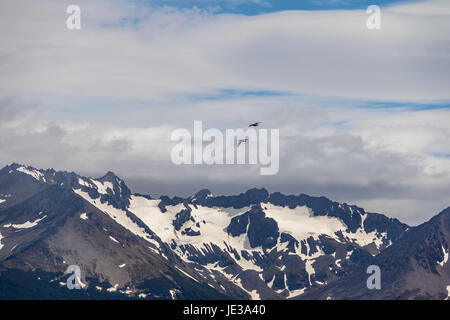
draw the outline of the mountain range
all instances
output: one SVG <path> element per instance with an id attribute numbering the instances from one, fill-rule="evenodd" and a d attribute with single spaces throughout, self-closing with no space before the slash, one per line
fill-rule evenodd
<path id="1" fill-rule="evenodd" d="M 450 292 L 450 266 L 448 262 L 450 233 L 450 207 L 421 225 L 413 227 L 382 214 L 367 212 L 358 206 L 336 202 L 324 197 L 270 193 L 264 189 L 254 189 L 232 196 L 215 196 L 207 188 L 185 198 L 162 196 L 154 199 L 151 195 L 132 193 L 123 180 L 111 172 L 99 178 L 84 177 L 73 172 L 37 169 L 30 166 L 13 163 L 0 170 L 0 299 L 440 299 L 448 299 Z M 378 265 L 381 271 L 381 289 L 367 289 L 367 266 Z M 80 267 L 81 290 L 69 290 L 66 283 L 71 275 L 65 271 L 71 264 Z"/>

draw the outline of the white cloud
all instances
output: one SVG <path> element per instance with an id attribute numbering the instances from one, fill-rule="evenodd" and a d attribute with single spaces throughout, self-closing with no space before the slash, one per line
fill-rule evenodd
<path id="1" fill-rule="evenodd" d="M 120 1 L 78 1 L 82 11 L 82 31 L 69 31 L 65 27 L 67 1 L 24 2 L 5 0 L 0 3 L 0 144 L 0 163 L 21 162 L 36 166 L 75 171 L 89 175 L 100 175 L 111 168 L 136 187 L 134 191 L 185 195 L 208 186 L 216 193 L 237 193 L 251 187 L 267 187 L 272 191 L 324 195 L 333 199 L 367 205 L 370 210 L 385 212 L 414 224 L 436 213 L 436 209 L 444 206 L 450 184 L 450 159 L 433 157 L 432 153 L 449 153 L 449 109 L 410 112 L 407 108 L 385 109 L 356 109 L 359 100 L 403 101 L 420 102 L 449 100 L 450 49 L 447 37 L 450 32 L 450 14 L 446 8 L 438 12 L 439 1 L 395 6 L 382 10 L 382 31 L 370 31 L 365 28 L 366 11 L 283 12 L 250 17 L 237 15 L 214 15 L 207 11 L 145 8 Z M 251 121 L 263 121 L 264 127 L 280 129 L 281 145 L 280 174 L 272 177 L 260 177 L 259 168 L 246 166 L 197 167 L 175 166 L 170 162 L 170 132 L 179 127 L 191 128 L 194 120 L 204 120 L 205 126 L 222 129 L 246 126 Z M 213 93 L 222 89 L 288 91 L 294 95 L 275 97 L 245 97 L 221 100 L 193 100 L 185 97 Z"/>
<path id="2" fill-rule="evenodd" d="M 147 99 L 169 99 L 175 94 L 203 93 L 226 88 L 252 88 L 285 91 L 334 97 L 397 101 L 449 101 L 448 85 L 450 70 L 447 35 L 450 31 L 449 13 L 443 10 L 440 17 L 427 15 L 429 7 L 436 8 L 441 1 L 414 5 L 414 15 L 404 14 L 400 5 L 382 10 L 382 29 L 378 31 L 368 30 L 365 23 L 367 16 L 365 10 L 343 11 L 298 11 L 275 13 L 249 17 L 237 15 L 213 15 L 197 9 L 181 11 L 174 9 L 154 10 L 120 2 L 95 1 L 78 1 L 82 11 L 83 30 L 71 32 L 65 28 L 65 1 L 20 2 L 2 1 L 0 17 L 3 41 L 0 50 L 2 54 L 0 85 L 7 92 L 48 93 Z M 132 23 L 133 19 L 139 20 L 138 24 Z M 411 11 L 407 5 L 404 10 Z"/>

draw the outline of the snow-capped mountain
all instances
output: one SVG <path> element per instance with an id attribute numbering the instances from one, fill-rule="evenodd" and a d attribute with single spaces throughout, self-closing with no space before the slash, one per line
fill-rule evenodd
<path id="1" fill-rule="evenodd" d="M 324 288 L 317 288 L 298 298 L 303 299 L 419 299 L 449 300 L 450 296 L 450 263 L 448 263 L 449 255 L 450 231 L 450 208 L 447 208 L 424 224 L 412 228 L 401 238 L 378 255 L 372 258 L 371 264 L 379 266 L 382 271 L 381 278 L 381 290 L 368 290 L 364 281 L 368 278 L 364 268 L 360 268 L 348 276 L 344 277 Z"/>
<path id="2" fill-rule="evenodd" d="M 270 193 L 264 189 L 252 189 L 235 196 L 215 196 L 206 188 L 187 198 L 163 196 L 155 200 L 150 195 L 133 194 L 123 181 L 111 172 L 98 179 L 83 177 L 74 173 L 39 170 L 25 165 L 13 164 L 0 170 L 0 281 L 3 288 L 16 281 L 27 281 L 26 287 L 40 288 L 43 297 L 188 299 L 278 299 L 310 297 L 328 298 L 316 293 L 352 277 L 381 257 L 398 243 L 402 243 L 416 229 L 380 214 L 367 212 L 356 206 L 335 202 L 323 197 L 298 196 Z M 69 265 L 78 265 L 82 271 L 83 290 L 68 290 L 65 286 L 65 271 Z M 0 293 L 1 297 L 23 297 L 23 290 L 11 289 Z M 440 242 L 441 246 L 448 256 L 448 242 Z M 447 261 L 443 257 L 443 269 Z M 335 298 L 346 298 L 342 294 Z"/>

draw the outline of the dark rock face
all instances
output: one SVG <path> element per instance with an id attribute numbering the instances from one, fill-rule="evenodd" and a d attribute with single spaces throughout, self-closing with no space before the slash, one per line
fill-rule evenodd
<path id="1" fill-rule="evenodd" d="M 249 212 L 247 212 L 243 214 L 232 218 L 230 224 L 227 228 L 227 231 L 231 236 L 236 237 L 241 235 L 247 232 L 247 228 L 249 220 Z"/>
<path id="2" fill-rule="evenodd" d="M 131 192 L 124 182 L 124 181 L 117 177 L 113 172 L 109 171 L 106 175 L 97 180 L 103 183 L 110 182 L 113 186 L 113 190 L 107 189 L 107 194 L 101 195 L 101 203 L 106 202 L 112 205 L 116 208 L 126 210 L 130 203 L 129 201 L 131 196 Z"/>
<path id="3" fill-rule="evenodd" d="M 231 207 L 237 209 L 257 204 L 261 202 L 266 202 L 268 198 L 268 194 L 267 190 L 263 189 L 251 189 L 246 192 L 236 196 L 227 196 L 207 197 L 212 194 L 207 192 L 210 190 L 203 190 L 198 193 L 194 198 L 193 203 L 208 207 L 218 207 L 229 208 Z"/>
<path id="4" fill-rule="evenodd" d="M 4 247 L 0 252 L 0 261 L 20 252 L 35 242 L 54 234 L 59 227 L 64 224 L 67 218 L 82 210 L 84 204 L 81 199 L 68 190 L 62 189 L 54 184 L 43 191 L 37 194 L 17 205 L 0 211 L 0 224 L 4 226 L 15 225 L 21 225 L 28 222 L 41 221 L 35 228 L 26 228 L 17 233 L 14 227 L 6 227 L 0 233 L 6 238 L 1 241 Z"/>
<path id="5" fill-rule="evenodd" d="M 368 213 L 368 215 L 364 222 L 364 228 L 366 232 L 371 232 L 375 230 L 379 232 L 387 232 L 387 237 L 389 240 L 396 241 L 402 235 L 406 228 L 405 224 L 401 223 L 398 219 L 386 218 L 385 216 L 373 213 Z"/>
<path id="6" fill-rule="evenodd" d="M 274 276 L 273 286 L 272 288 L 276 290 L 281 290 L 285 289 L 284 273 L 282 272 L 276 272 Z"/>
<path id="7" fill-rule="evenodd" d="M 191 218 L 191 210 L 189 209 L 184 209 L 175 215 L 175 220 L 173 220 L 173 224 L 175 228 L 177 231 L 180 230 L 184 223 L 190 220 Z"/>
<path id="8" fill-rule="evenodd" d="M 190 228 L 187 228 L 182 231 L 182 235 L 193 236 L 199 236 L 201 234 L 200 231 L 195 231 Z"/>
<path id="9" fill-rule="evenodd" d="M 309 287 L 310 285 L 308 274 L 305 270 L 305 262 L 301 260 L 298 256 L 290 255 L 291 256 L 286 256 L 283 262 L 286 266 L 286 281 L 287 287 L 291 290 L 295 290 Z"/>
<path id="10" fill-rule="evenodd" d="M 274 219 L 265 217 L 265 215 L 260 206 L 254 206 L 247 212 L 239 216 L 233 217 L 227 229 L 227 231 L 231 236 L 236 237 L 241 235 L 247 232 L 251 248 L 262 246 L 265 250 L 271 248 L 277 243 L 279 232 L 277 223 Z"/>
<path id="11" fill-rule="evenodd" d="M 22 167 L 17 164 L 11 164 L 13 165 L 7 166 L 0 170 L 0 187 L 1 185 L 0 194 L 2 199 L 7 199 L 7 201 L 0 203 L 0 209 L 6 208 L 15 205 L 44 190 L 47 186 L 43 181 L 39 181 L 28 175 L 16 170 L 16 169 Z"/>
<path id="12" fill-rule="evenodd" d="M 350 262 L 357 265 L 370 265 L 373 261 L 374 260 L 372 255 L 370 254 L 365 250 L 359 249 L 361 248 L 357 248 L 353 250 L 351 255 L 350 256 Z"/>
<path id="13" fill-rule="evenodd" d="M 203 189 L 196 193 L 192 199 L 191 200 L 192 203 L 199 203 L 197 204 L 204 203 L 207 199 L 208 197 L 212 196 L 212 195 L 211 191 L 207 189 Z"/>
<path id="14" fill-rule="evenodd" d="M 172 206 L 177 205 L 181 203 L 185 203 L 187 201 L 184 199 L 179 197 L 175 197 L 171 198 L 167 196 L 161 196 L 160 198 L 161 202 L 158 205 L 161 211 L 162 212 L 166 212 L 166 206 Z"/>
<path id="15" fill-rule="evenodd" d="M 264 249 L 268 249 L 273 247 L 277 243 L 278 235 L 279 235 L 278 226 L 277 222 L 274 219 L 265 217 L 265 213 L 259 208 L 253 207 L 249 214 L 249 221 L 248 236 L 251 248 L 254 248 L 260 246 Z"/>
<path id="16" fill-rule="evenodd" d="M 339 245 L 336 240 L 330 238 L 325 236 L 320 236 L 320 241 L 322 245 L 322 248 L 325 254 L 330 254 L 330 255 L 336 252 L 336 249 Z"/>
<path id="17" fill-rule="evenodd" d="M 0 300 L 8 299 L 9 300 L 46 300 L 50 299 L 55 300 L 83 300 L 87 299 L 98 300 L 120 300 L 129 299 L 127 296 L 119 292 L 97 291 L 96 286 L 106 288 L 112 287 L 108 282 L 99 282 L 97 279 L 89 278 L 89 282 L 93 284 L 85 290 L 62 290 L 59 281 L 53 280 L 60 278 L 62 282 L 66 282 L 69 276 L 62 273 L 54 272 L 48 272 L 41 270 L 25 271 L 21 269 L 8 269 L 1 272 L 0 283 Z"/>
<path id="18" fill-rule="evenodd" d="M 280 243 L 283 243 L 288 242 L 287 248 L 289 249 L 289 252 L 295 252 L 295 248 L 299 247 L 299 243 L 298 240 L 297 240 L 289 234 L 285 233 L 281 233 L 280 238 Z"/>

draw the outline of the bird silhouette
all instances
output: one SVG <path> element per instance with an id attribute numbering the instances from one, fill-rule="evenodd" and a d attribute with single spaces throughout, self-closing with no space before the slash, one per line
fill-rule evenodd
<path id="1" fill-rule="evenodd" d="M 255 127 L 259 126 L 260 123 L 263 123 L 261 122 L 257 122 L 250 124 L 249 127 Z"/>
<path id="2" fill-rule="evenodd" d="M 249 141 L 248 140 L 248 138 L 244 138 L 246 139 L 240 139 L 238 142 L 238 148 L 241 144 L 242 143 Z"/>

